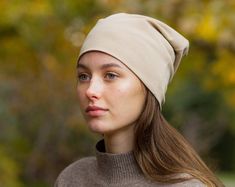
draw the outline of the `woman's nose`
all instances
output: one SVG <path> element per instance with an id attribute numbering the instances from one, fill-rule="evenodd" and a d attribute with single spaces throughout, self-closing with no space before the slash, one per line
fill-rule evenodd
<path id="1" fill-rule="evenodd" d="M 102 85 L 99 80 L 94 79 L 93 78 L 90 82 L 88 87 L 86 91 L 86 96 L 90 99 L 99 99 L 101 97 L 102 91 Z"/>

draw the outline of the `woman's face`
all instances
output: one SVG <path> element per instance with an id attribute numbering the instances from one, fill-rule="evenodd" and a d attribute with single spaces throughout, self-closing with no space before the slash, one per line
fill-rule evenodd
<path id="1" fill-rule="evenodd" d="M 140 80 L 123 64 L 115 58 L 107 54 L 101 52 L 97 52 L 89 52 L 83 55 L 79 61 L 77 68 L 78 80 L 77 91 L 80 107 L 84 116 L 88 123 L 89 128 L 93 131 L 103 134 L 113 133 L 114 132 L 123 129 L 128 126 L 132 126 L 139 116 L 145 103 L 146 92 L 144 87 Z"/>

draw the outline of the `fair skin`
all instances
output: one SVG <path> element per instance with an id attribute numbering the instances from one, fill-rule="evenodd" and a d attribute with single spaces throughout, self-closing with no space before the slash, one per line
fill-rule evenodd
<path id="1" fill-rule="evenodd" d="M 77 91 L 80 107 L 90 130 L 97 133 L 103 134 L 104 136 L 106 152 L 113 153 L 123 153 L 131 151 L 133 149 L 134 133 L 134 126 L 136 121 L 141 113 L 145 102 L 146 92 L 142 83 L 122 62 L 111 56 L 101 52 L 93 51 L 85 54 L 79 60 L 77 67 L 78 78 Z"/>

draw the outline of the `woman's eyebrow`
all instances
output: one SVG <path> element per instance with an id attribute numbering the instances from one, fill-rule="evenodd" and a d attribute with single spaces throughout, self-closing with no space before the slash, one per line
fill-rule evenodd
<path id="1" fill-rule="evenodd" d="M 83 64 L 77 63 L 77 68 L 89 69 L 88 68 L 87 66 Z"/>

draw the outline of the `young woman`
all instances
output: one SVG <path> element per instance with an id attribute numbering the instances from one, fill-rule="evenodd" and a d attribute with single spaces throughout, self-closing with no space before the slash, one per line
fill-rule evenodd
<path id="1" fill-rule="evenodd" d="M 58 177 L 55 186 L 62 187 L 87 186 L 85 187 L 102 186 L 112 187 L 123 186 L 155 187 L 186 186 L 191 187 L 214 186 L 219 187 L 223 185 L 204 163 L 185 139 L 172 127 L 168 124 L 161 113 L 162 104 L 164 103 L 167 87 L 177 69 L 181 59 L 188 51 L 188 41 L 181 35 L 167 25 L 153 18 L 139 15 L 122 13 L 112 15 L 104 19 L 100 19 L 88 35 L 81 49 L 77 66 L 78 81 L 77 90 L 80 106 L 90 130 L 103 135 L 103 139 L 96 144 L 96 157 L 90 157 L 79 160 L 67 167 Z"/>

